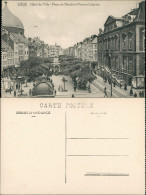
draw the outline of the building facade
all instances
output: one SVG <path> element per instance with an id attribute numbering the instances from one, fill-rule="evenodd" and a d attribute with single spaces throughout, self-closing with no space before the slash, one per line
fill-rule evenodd
<path id="1" fill-rule="evenodd" d="M 7 66 L 6 66 L 2 67 L 2 71 L 3 70 L 7 68 L 7 69 L 19 67 L 21 61 L 23 60 L 27 60 L 29 56 L 28 45 L 28 41 L 25 36 L 24 33 L 24 28 L 23 24 L 18 17 L 13 14 L 9 9 L 7 5 L 7 2 L 5 2 L 5 6 L 2 11 L 2 25 L 1 38 L 5 46 L 6 45 L 7 45 L 7 49 L 5 49 L 5 52 L 7 52 Z M 2 64 L 2 66 L 5 64 L 6 64 L 6 62 L 5 60 Z M 4 60 L 3 58 L 2 56 L 2 60 Z"/>
<path id="2" fill-rule="evenodd" d="M 1 59 L 2 65 L 2 71 L 5 71 L 6 69 L 15 67 L 15 61 L 14 54 L 14 50 L 12 50 L 12 49 L 6 42 L 2 40 L 1 51 L 2 52 L 1 55 L 2 61 Z"/>
<path id="3" fill-rule="evenodd" d="M 70 56 L 84 60 L 84 61 L 95 62 L 97 63 L 98 62 L 97 47 L 98 43 L 97 45 L 97 35 L 91 35 L 93 36 L 84 39 L 83 41 L 76 44 L 72 47 L 69 47 L 67 51 L 66 49 L 66 54 Z"/>
<path id="4" fill-rule="evenodd" d="M 111 16 L 108 17 L 104 25 L 104 31 L 100 30 L 98 37 L 98 60 L 99 74 L 102 76 L 110 76 L 111 72 L 118 80 L 124 80 L 128 85 L 132 85 L 136 88 L 143 88 L 145 80 L 145 2 L 140 2 L 138 8 L 134 9 L 122 17 L 118 18 Z"/>
<path id="5" fill-rule="evenodd" d="M 53 57 L 59 57 L 59 56 L 64 54 L 64 52 L 62 48 L 60 47 L 62 46 L 60 46 L 56 44 L 54 45 L 50 45 L 49 48 L 49 57 L 55 58 Z"/>

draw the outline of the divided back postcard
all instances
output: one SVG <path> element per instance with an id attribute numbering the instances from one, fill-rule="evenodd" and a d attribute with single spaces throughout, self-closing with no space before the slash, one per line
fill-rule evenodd
<path id="1" fill-rule="evenodd" d="M 78 0 L 2 0 L 1 17 L 1 172 L 0 194 L 5 195 L 11 194 L 22 195 L 39 194 L 44 195 L 55 194 L 88 194 L 145 195 L 145 189 L 145 1 L 141 0 Z"/>

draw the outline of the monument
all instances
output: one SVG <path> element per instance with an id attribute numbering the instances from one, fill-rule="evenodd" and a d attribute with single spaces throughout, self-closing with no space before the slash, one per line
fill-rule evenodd
<path id="1" fill-rule="evenodd" d="M 60 68 L 59 57 L 55 56 L 54 58 L 53 56 L 53 64 L 52 62 L 53 65 L 54 73 L 56 73 L 60 72 Z"/>

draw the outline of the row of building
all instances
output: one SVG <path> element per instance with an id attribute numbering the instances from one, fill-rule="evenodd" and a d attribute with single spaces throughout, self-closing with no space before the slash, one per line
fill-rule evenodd
<path id="1" fill-rule="evenodd" d="M 78 58 L 79 58 L 86 61 L 96 62 L 98 61 L 97 48 L 97 35 L 91 35 L 93 36 L 84 39 L 83 41 L 76 44 L 72 47 L 70 47 L 64 51 L 66 55 L 72 56 Z"/>
<path id="2" fill-rule="evenodd" d="M 145 1 L 139 3 L 139 7 L 132 10 L 128 13 L 121 17 L 117 17 L 111 16 L 108 17 L 104 24 L 104 29 L 99 29 L 99 34 L 87 38 L 82 42 L 76 44 L 72 47 L 66 49 L 66 54 L 79 58 L 83 60 L 94 62 L 94 61 L 98 62 L 96 68 L 99 75 L 103 77 L 111 77 L 111 73 L 117 80 L 123 80 L 129 85 L 133 84 L 134 88 L 139 88 L 144 87 L 145 79 Z"/>
<path id="3" fill-rule="evenodd" d="M 18 17 L 13 14 L 9 9 L 7 5 L 7 2 L 5 2 L 5 6 L 2 11 L 2 26 L 1 37 L 2 43 L 1 45 L 2 71 L 5 70 L 10 69 L 14 67 L 19 67 L 21 61 L 26 60 L 27 60 L 31 57 L 40 57 L 44 58 L 53 57 L 58 57 L 58 56 L 63 54 L 63 50 L 60 46 L 56 44 L 54 45 L 50 45 L 46 44 L 38 37 L 33 38 L 29 38 L 27 39 L 24 34 L 24 28 L 23 24 Z"/>

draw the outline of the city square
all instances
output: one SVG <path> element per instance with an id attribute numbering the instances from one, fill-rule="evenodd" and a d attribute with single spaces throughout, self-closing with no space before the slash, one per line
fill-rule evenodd
<path id="1" fill-rule="evenodd" d="M 2 44 L 2 68 L 1 75 L 2 97 L 7 98 L 37 98 L 41 97 L 50 98 L 128 98 L 145 97 L 145 14 L 145 2 L 141 1 L 135 6 L 137 8 L 131 7 L 131 11 L 120 17 L 109 15 L 104 24 L 104 29 L 99 28 L 99 33 L 95 34 L 91 32 L 91 36 L 85 37 L 81 42 L 71 41 L 75 45 L 65 48 L 59 44 L 58 45 L 54 39 L 55 44 L 50 44 L 43 41 L 43 37 L 38 36 L 34 37 L 26 37 L 25 32 L 28 34 L 25 29 L 25 23 L 11 11 L 11 3 L 3 2 L 2 17 L 2 30 L 1 34 Z M 41 29 L 38 29 L 37 22 L 33 27 L 38 34 L 41 33 Z M 45 21 L 44 17 L 40 17 L 40 22 Z M 24 5 L 19 4 L 18 8 Z"/>

